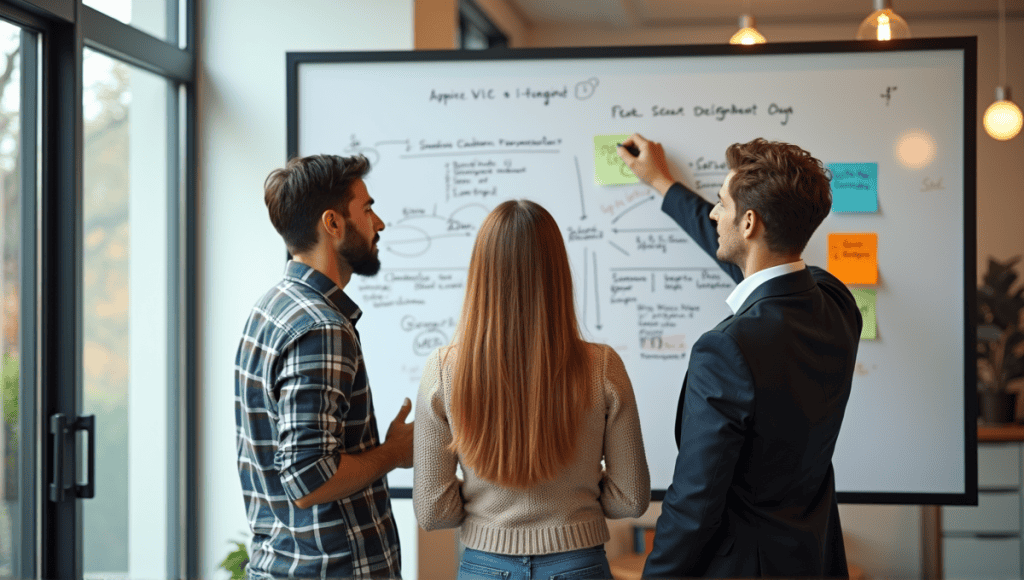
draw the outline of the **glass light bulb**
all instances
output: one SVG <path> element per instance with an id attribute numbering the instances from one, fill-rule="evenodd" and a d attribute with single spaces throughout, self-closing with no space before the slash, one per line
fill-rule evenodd
<path id="1" fill-rule="evenodd" d="M 877 40 L 881 41 L 911 37 L 909 27 L 904 19 L 887 7 L 873 12 L 863 20 L 858 29 L 856 40 Z"/>
<path id="2" fill-rule="evenodd" d="M 1003 141 L 1011 139 L 1019 133 L 1024 123 L 1024 115 L 1018 106 L 1010 100 L 998 100 L 990 105 L 986 110 L 983 117 L 983 124 L 987 133 L 995 139 Z"/>
<path id="3" fill-rule="evenodd" d="M 766 38 L 754 28 L 747 27 L 739 30 L 730 39 L 730 44 L 739 44 L 748 45 L 766 43 Z"/>
<path id="4" fill-rule="evenodd" d="M 891 34 L 890 21 L 887 15 L 883 14 L 878 15 L 877 22 L 877 40 L 891 40 Z"/>

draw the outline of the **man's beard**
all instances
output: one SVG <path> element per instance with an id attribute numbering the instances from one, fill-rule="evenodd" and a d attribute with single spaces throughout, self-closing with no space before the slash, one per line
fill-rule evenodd
<path id="1" fill-rule="evenodd" d="M 365 239 L 360 236 L 351 221 L 346 220 L 346 232 L 339 258 L 345 261 L 355 274 L 366 276 L 373 276 L 380 270 L 381 264 L 376 253 Z M 373 241 L 375 244 L 379 239 L 379 234 L 375 234 Z"/>

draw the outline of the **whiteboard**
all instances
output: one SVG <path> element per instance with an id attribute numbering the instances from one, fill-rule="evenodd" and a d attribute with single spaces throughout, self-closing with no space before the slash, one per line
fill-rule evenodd
<path id="1" fill-rule="evenodd" d="M 876 290 L 877 339 L 861 341 L 852 392 L 833 459 L 840 501 L 860 503 L 975 503 L 976 497 L 975 416 L 966 386 L 975 384 L 973 364 L 974 244 L 975 39 L 899 41 L 882 51 L 869 43 L 819 43 L 749 47 L 661 47 L 464 52 L 288 53 L 288 155 L 363 153 L 373 164 L 366 182 L 386 227 L 379 242 L 382 271 L 374 278 L 355 277 L 344 290 L 365 311 L 359 325 L 381 436 L 405 396 L 415 401 L 423 363 L 433 349 L 449 342 L 457 325 L 471 250 L 478 225 L 491 209 L 508 198 L 529 198 L 549 209 L 563 231 L 573 270 L 577 309 L 586 339 L 611 345 L 622 357 L 636 393 L 655 499 L 661 499 L 670 482 L 677 453 L 673 430 L 680 388 L 693 341 L 731 313 L 724 301 L 735 284 L 660 208 L 661 197 L 642 183 L 604 185 L 597 181 L 595 136 L 640 133 L 663 144 L 677 179 L 707 198 L 713 200 L 727 171 L 723 153 L 728 145 L 761 137 L 798 144 L 826 163 L 877 163 L 877 212 L 829 214 L 802 255 L 808 264 L 826 267 L 828 233 L 878 233 L 878 283 L 859 287 Z M 412 470 L 394 470 L 388 479 L 396 496 L 408 496 Z"/>

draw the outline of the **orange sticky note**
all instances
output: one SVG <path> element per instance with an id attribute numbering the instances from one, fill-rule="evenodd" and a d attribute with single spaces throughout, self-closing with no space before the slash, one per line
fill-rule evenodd
<path id="1" fill-rule="evenodd" d="M 828 238 L 828 251 L 827 270 L 845 284 L 876 284 L 878 277 L 877 254 L 877 244 L 878 238 L 876 233 L 829 233 Z"/>

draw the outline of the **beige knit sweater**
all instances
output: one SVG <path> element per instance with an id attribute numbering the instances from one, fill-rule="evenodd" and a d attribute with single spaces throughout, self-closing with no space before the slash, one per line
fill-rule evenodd
<path id="1" fill-rule="evenodd" d="M 461 541 L 469 548 L 494 553 L 514 555 L 537 555 L 569 551 L 600 545 L 610 538 L 605 518 L 638 517 L 647 510 L 650 499 L 650 483 L 634 393 L 620 356 L 607 345 L 587 344 L 593 371 L 591 392 L 594 403 L 581 424 L 575 461 L 555 479 L 525 490 L 507 488 L 478 478 L 448 447 L 453 438 L 449 419 L 453 355 L 442 365 L 447 346 L 434 351 L 425 364 L 416 406 L 414 456 L 414 510 L 420 526 L 426 530 L 461 526 Z M 461 465 L 464 480 L 457 478 L 456 465 Z"/>

